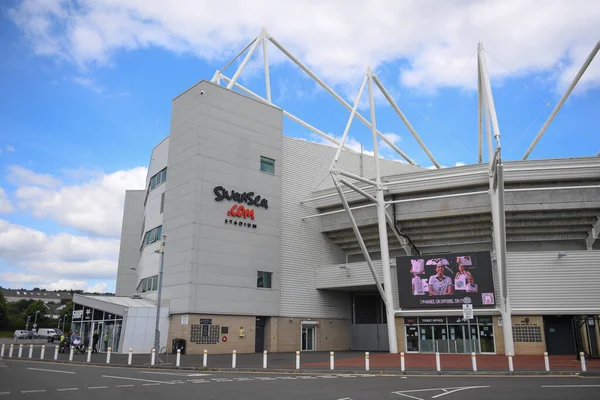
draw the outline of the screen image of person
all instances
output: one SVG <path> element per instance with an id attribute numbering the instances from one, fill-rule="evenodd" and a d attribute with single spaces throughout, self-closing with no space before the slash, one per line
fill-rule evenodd
<path id="1" fill-rule="evenodd" d="M 466 291 L 467 284 L 469 280 L 473 281 L 473 277 L 472 277 L 471 273 L 465 270 L 465 266 L 463 264 L 459 264 L 459 271 L 456 273 L 454 283 L 454 288 L 455 290 Z"/>
<path id="2" fill-rule="evenodd" d="M 412 280 L 412 289 L 413 295 L 424 295 L 425 293 L 422 280 L 415 272 L 413 279 Z"/>
<path id="3" fill-rule="evenodd" d="M 474 281 L 473 277 L 469 277 L 468 280 L 466 287 L 466 291 L 469 292 L 474 293 L 478 292 L 478 289 L 477 284 L 474 283 Z"/>
<path id="4" fill-rule="evenodd" d="M 436 275 L 433 275 L 429 278 L 428 287 L 430 295 L 434 296 L 445 295 L 449 295 L 453 294 L 453 290 L 452 279 L 448 276 L 444 275 L 445 268 L 443 264 L 439 263 L 436 266 Z"/>

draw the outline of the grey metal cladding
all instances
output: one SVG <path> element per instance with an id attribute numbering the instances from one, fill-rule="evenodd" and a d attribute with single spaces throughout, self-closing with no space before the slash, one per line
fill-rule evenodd
<path id="1" fill-rule="evenodd" d="M 219 313 L 241 315 L 278 315 L 280 306 L 281 218 L 282 110 L 203 81 L 188 90 L 173 101 L 172 125 L 168 162 L 163 230 L 167 235 L 167 250 L 165 260 L 164 295 L 170 301 L 170 313 Z M 250 206 L 254 211 L 254 219 L 228 216 L 227 211 L 238 202 L 228 200 L 216 201 L 214 191 L 215 186 L 222 186 L 229 191 L 252 192 L 268 200 L 268 208 Z M 272 288 L 256 288 L 258 270 L 273 272 Z M 268 157 L 275 160 L 275 174 L 260 172 L 260 156 Z"/>
<path id="2" fill-rule="evenodd" d="M 127 190 L 125 194 L 124 210 L 118 263 L 118 267 L 115 293 L 118 296 L 128 296 L 135 293 L 137 280 L 137 272 L 130 267 L 137 267 L 140 257 L 140 253 L 139 249 L 144 209 L 145 190 Z"/>
<path id="3" fill-rule="evenodd" d="M 515 314 L 526 314 L 530 312 L 552 314 L 600 314 L 600 276 L 598 272 L 600 267 L 600 251 L 571 250 L 565 252 L 566 256 L 558 257 L 558 251 L 534 252 L 513 252 L 507 254 L 507 274 L 510 302 Z"/>
<path id="4" fill-rule="evenodd" d="M 284 136 L 283 143 L 282 188 L 282 221 L 281 235 L 282 245 L 281 282 L 281 315 L 318 318 L 349 318 L 351 306 L 348 292 L 328 290 L 317 290 L 314 267 L 326 264 L 337 264 L 345 261 L 345 253 L 330 240 L 321 233 L 321 221 L 317 218 L 302 220 L 302 216 L 318 213 L 313 202 L 302 204 L 300 202 L 312 197 L 314 191 L 334 186 L 328 172 L 337 147 L 318 144 Z M 370 177 L 374 176 L 374 163 L 372 157 L 356 153 L 343 151 L 339 161 L 340 169 Z M 393 161 L 382 160 L 382 170 L 388 174 L 417 170 L 420 168 Z"/>

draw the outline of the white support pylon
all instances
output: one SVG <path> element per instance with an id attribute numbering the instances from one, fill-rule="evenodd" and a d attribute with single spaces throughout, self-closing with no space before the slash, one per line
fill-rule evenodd
<path id="1" fill-rule="evenodd" d="M 379 234 L 381 260 L 382 264 L 383 280 L 385 298 L 384 303 L 386 307 L 387 326 L 389 347 L 389 351 L 392 355 L 398 353 L 393 294 L 390 265 L 388 244 L 387 225 L 385 214 L 386 208 L 381 177 L 379 153 L 373 88 L 373 81 L 370 68 L 368 69 L 368 88 L 372 135 L 374 156 L 376 183 L 377 214 Z"/>

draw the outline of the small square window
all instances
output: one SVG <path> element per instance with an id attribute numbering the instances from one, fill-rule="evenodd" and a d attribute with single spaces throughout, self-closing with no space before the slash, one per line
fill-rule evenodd
<path id="1" fill-rule="evenodd" d="M 267 173 L 271 174 L 275 174 L 275 160 L 265 157 L 261 156 L 260 161 L 260 170 Z"/>
<path id="2" fill-rule="evenodd" d="M 258 271 L 257 276 L 257 287 L 260 288 L 271 288 L 272 286 L 272 272 L 270 272 Z"/>
<path id="3" fill-rule="evenodd" d="M 228 334 L 228 327 L 224 326 L 222 326 L 221 329 L 221 334 Z"/>

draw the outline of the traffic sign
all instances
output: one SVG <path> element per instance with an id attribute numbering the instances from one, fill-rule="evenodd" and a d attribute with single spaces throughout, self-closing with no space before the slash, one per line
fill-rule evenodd
<path id="1" fill-rule="evenodd" d="M 473 308 L 472 304 L 463 304 L 463 318 L 469 320 L 473 319 Z"/>
<path id="2" fill-rule="evenodd" d="M 33 324 L 33 328 L 37 328 L 37 324 Z"/>

